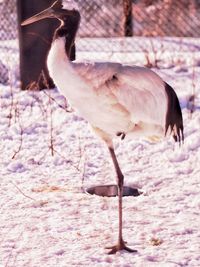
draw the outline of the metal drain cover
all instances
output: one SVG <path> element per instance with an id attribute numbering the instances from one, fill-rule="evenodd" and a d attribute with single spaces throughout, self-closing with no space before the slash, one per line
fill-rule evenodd
<path id="1" fill-rule="evenodd" d="M 108 197 L 114 197 L 118 195 L 118 189 L 117 185 L 99 185 L 101 186 L 96 186 L 90 187 L 85 190 L 88 194 L 101 196 L 103 197 L 107 196 Z M 138 196 L 142 194 L 138 189 L 126 186 L 124 186 L 123 189 L 123 196 Z"/>

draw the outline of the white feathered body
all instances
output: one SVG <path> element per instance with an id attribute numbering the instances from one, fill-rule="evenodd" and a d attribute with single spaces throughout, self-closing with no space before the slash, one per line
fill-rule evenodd
<path id="1" fill-rule="evenodd" d="M 49 53 L 47 63 L 50 75 L 53 79 L 60 92 L 65 96 L 73 108 L 77 110 L 81 116 L 87 120 L 99 133 L 103 133 L 108 138 L 112 138 L 119 133 L 123 133 L 127 136 L 144 136 L 149 137 L 153 135 L 164 136 L 165 132 L 167 105 L 167 98 L 163 80 L 156 74 L 150 70 L 142 67 L 128 66 L 116 63 L 86 63 L 70 62 L 67 57 L 65 50 L 65 39 L 60 37 L 53 42 L 51 49 Z"/>

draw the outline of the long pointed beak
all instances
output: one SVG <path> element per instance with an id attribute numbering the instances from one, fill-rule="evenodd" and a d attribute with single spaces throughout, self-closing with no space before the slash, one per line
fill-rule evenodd
<path id="1" fill-rule="evenodd" d="M 54 13 L 49 10 L 46 10 L 42 11 L 42 12 L 31 17 L 27 19 L 20 24 L 23 26 L 28 25 L 35 22 L 46 18 L 50 18 L 54 17 L 53 14 Z"/>
<path id="2" fill-rule="evenodd" d="M 57 1 L 53 3 L 53 5 L 41 12 L 27 19 L 20 24 L 23 26 L 28 25 L 37 21 L 47 18 L 55 18 L 56 16 L 56 12 L 58 9 L 62 9 L 62 4 L 61 2 L 63 1 L 58 0 Z"/>

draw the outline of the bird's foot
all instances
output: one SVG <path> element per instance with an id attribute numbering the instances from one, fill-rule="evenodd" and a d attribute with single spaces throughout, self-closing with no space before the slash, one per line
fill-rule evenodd
<path id="1" fill-rule="evenodd" d="M 110 255 L 110 254 L 114 254 L 119 251 L 122 250 L 126 250 L 126 251 L 131 253 L 135 253 L 138 251 L 133 249 L 132 249 L 126 246 L 126 241 L 125 243 L 122 239 L 121 241 L 119 241 L 117 245 L 109 247 L 106 247 L 106 249 L 110 249 L 111 250 L 107 253 Z"/>

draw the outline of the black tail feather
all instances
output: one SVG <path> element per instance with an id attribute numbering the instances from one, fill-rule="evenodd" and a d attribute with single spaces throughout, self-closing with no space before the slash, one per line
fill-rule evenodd
<path id="1" fill-rule="evenodd" d="M 177 96 L 175 92 L 171 86 L 166 83 L 165 82 L 165 87 L 166 93 L 168 97 L 168 107 L 166 116 L 165 135 L 167 134 L 168 130 L 170 130 L 170 134 L 172 134 L 175 141 L 180 143 L 184 141 L 183 124 L 182 114 L 180 104 Z"/>

